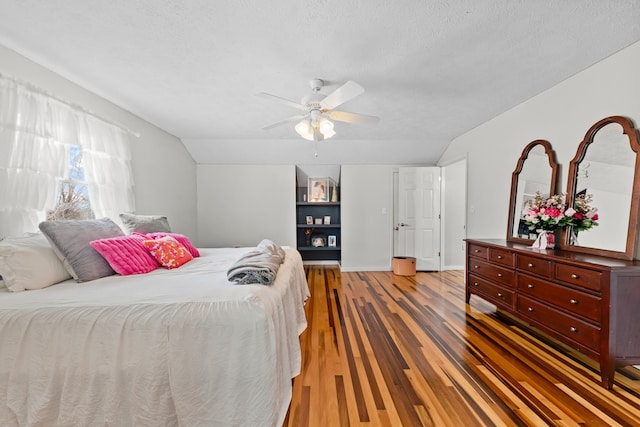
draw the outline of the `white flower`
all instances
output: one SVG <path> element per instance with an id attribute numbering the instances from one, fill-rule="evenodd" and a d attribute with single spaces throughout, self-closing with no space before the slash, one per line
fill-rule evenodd
<path id="1" fill-rule="evenodd" d="M 565 216 L 569 217 L 573 217 L 573 215 L 577 212 L 572 208 L 568 208 L 565 212 Z"/>

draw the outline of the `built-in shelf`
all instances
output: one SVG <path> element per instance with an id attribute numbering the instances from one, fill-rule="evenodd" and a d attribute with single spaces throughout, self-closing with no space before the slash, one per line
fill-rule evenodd
<path id="1" fill-rule="evenodd" d="M 341 257 L 341 245 L 340 202 L 310 202 L 302 200 L 307 193 L 307 187 L 297 187 L 297 194 L 296 211 L 297 221 L 296 227 L 297 231 L 297 249 L 301 254 L 304 261 L 340 261 Z M 311 238 L 320 235 L 325 238 L 325 246 L 315 247 L 307 244 L 307 238 L 304 231 L 309 229 L 312 229 Z M 336 246 L 328 246 L 329 235 L 335 238 Z M 330 216 L 330 223 L 325 225 L 324 221 L 326 216 Z M 313 218 L 313 223 L 307 223 L 307 217 Z M 319 219 L 323 220 L 321 224 L 314 223 Z"/>
<path id="2" fill-rule="evenodd" d="M 329 246 L 318 247 L 310 246 L 299 246 L 298 249 L 300 251 L 339 251 L 341 250 L 340 246 L 331 247 Z"/>
<path id="3" fill-rule="evenodd" d="M 306 202 L 302 201 L 304 202 L 297 202 L 297 206 L 340 206 L 340 202 Z"/>

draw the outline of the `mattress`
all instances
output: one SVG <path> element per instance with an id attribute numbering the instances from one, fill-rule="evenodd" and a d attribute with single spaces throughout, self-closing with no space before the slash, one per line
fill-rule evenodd
<path id="1" fill-rule="evenodd" d="M 0 287 L 0 426 L 274 426 L 282 424 L 291 398 L 291 379 L 300 373 L 301 357 L 298 335 L 306 328 L 304 303 L 309 293 L 300 255 L 294 248 L 285 247 L 286 256 L 273 285 L 238 285 L 227 282 L 226 269 L 251 248 L 200 249 L 201 256 L 175 270 L 159 269 L 147 274 L 131 276 L 112 276 L 84 283 L 65 282 L 44 289 L 12 293 Z"/>

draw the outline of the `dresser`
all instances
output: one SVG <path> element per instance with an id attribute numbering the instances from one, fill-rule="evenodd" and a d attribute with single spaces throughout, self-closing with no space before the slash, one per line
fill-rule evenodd
<path id="1" fill-rule="evenodd" d="M 499 309 L 504 311 L 594 359 L 599 361 L 602 386 L 611 389 L 616 368 L 640 363 L 640 261 L 628 261 L 605 257 L 587 255 L 555 249 L 540 250 L 531 248 L 525 244 L 508 242 L 504 240 L 479 240 L 467 239 L 466 244 L 467 255 L 466 274 L 466 303 L 473 294 L 493 304 Z"/>

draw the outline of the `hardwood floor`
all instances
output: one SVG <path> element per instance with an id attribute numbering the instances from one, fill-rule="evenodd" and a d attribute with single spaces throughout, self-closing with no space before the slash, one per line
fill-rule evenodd
<path id="1" fill-rule="evenodd" d="M 640 372 L 633 367 L 617 371 L 613 390 L 609 391 L 599 385 L 599 372 L 595 362 L 541 335 L 537 336 L 495 313 L 495 307 L 472 295 L 470 306 L 464 304 L 464 277 L 462 271 L 417 274 L 408 278 L 387 272 L 341 273 L 338 269 L 324 266 L 308 266 L 307 276 L 312 296 L 306 305 L 308 328 L 301 336 L 303 359 L 302 374 L 294 379 L 293 398 L 284 426 L 550 426 L 640 426 Z"/>

